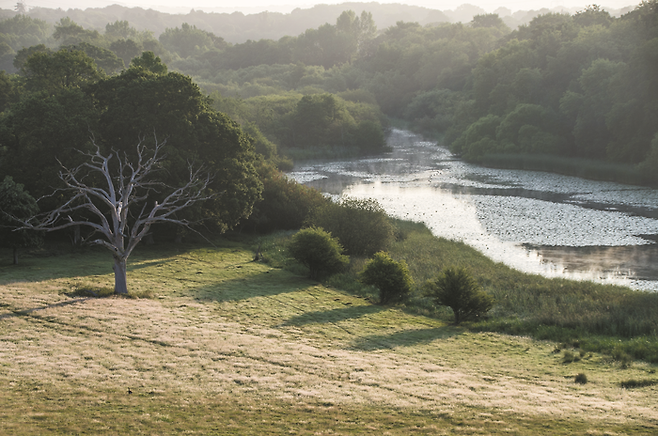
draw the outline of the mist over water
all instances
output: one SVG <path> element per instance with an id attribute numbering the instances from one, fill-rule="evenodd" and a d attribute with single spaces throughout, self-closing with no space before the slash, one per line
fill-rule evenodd
<path id="1" fill-rule="evenodd" d="M 468 164 L 455 158 L 449 151 L 406 131 L 394 130 L 388 141 L 393 151 L 382 156 L 344 161 L 307 162 L 299 164 L 289 176 L 335 197 L 375 198 L 391 216 L 425 223 L 435 235 L 467 243 L 497 262 L 502 262 L 520 270 L 547 276 L 589 280 L 626 285 L 637 289 L 658 290 L 658 190 L 531 171 L 489 169 Z"/>

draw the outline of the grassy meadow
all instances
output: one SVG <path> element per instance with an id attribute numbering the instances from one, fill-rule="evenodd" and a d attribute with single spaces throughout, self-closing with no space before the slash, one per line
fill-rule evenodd
<path id="1" fill-rule="evenodd" d="M 549 341 L 498 333 L 481 324 L 507 318 L 512 309 L 498 303 L 495 319 L 461 327 L 452 326 L 446 313 L 431 308 L 419 295 L 406 306 L 384 307 L 373 304 L 368 289 L 356 288 L 348 272 L 323 284 L 308 279 L 284 258 L 285 233 L 260 240 L 218 241 L 218 246 L 174 245 L 140 247 L 130 260 L 128 278 L 132 298 L 90 297 L 90 291 L 99 296 L 113 285 L 111 257 L 103 249 L 55 247 L 21 259 L 21 265 L 12 266 L 9 250 L 0 250 L 0 386 L 0 434 L 190 434 L 285 435 L 360 434 L 393 435 L 428 434 L 478 434 L 487 435 L 656 434 L 658 427 L 655 365 L 642 360 L 623 365 L 612 356 Z M 447 262 L 476 262 L 461 245 L 437 239 L 436 244 L 413 242 L 425 233 L 409 227 L 407 237 L 390 249 L 393 256 L 406 255 L 417 282 Z M 480 259 L 480 274 L 497 278 L 485 288 L 492 293 L 500 285 L 497 268 Z M 253 247 L 261 245 L 267 262 L 253 262 Z M 587 383 L 575 383 L 577 375 L 585 374 Z"/>

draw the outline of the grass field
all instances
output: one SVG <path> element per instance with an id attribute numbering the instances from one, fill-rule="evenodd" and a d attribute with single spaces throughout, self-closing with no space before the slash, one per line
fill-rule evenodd
<path id="1" fill-rule="evenodd" d="M 488 332 L 475 332 L 398 308 L 375 306 L 365 298 L 332 289 L 285 270 L 255 261 L 248 245 L 225 241 L 218 247 L 184 246 L 156 246 L 137 250 L 130 262 L 128 276 L 130 292 L 147 298 L 88 298 L 81 289 L 101 290 L 112 286 L 111 259 L 103 249 L 52 249 L 49 256 L 23 258 L 18 266 L 9 265 L 11 253 L 1 250 L 0 281 L 0 434 L 236 434 L 240 435 L 339 434 L 407 435 L 412 434 L 550 435 L 590 434 L 594 435 L 657 434 L 658 412 L 655 366 L 639 361 L 624 368 L 606 356 L 590 352 L 571 360 L 555 343 Z M 574 381 L 577 374 L 585 374 L 588 382 L 582 385 Z M 621 383 L 638 380 L 633 389 L 622 389 Z"/>

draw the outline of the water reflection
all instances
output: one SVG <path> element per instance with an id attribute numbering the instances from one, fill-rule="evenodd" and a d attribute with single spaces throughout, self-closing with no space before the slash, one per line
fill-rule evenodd
<path id="1" fill-rule="evenodd" d="M 291 176 L 330 195 L 377 199 L 390 215 L 402 218 L 425 222 L 435 235 L 466 242 L 491 258 L 527 272 L 619 283 L 637 288 L 658 290 L 658 247 L 655 243 L 658 233 L 658 190 L 592 181 L 546 173 L 482 168 L 470 165 L 456 159 L 447 151 L 404 131 L 397 130 L 388 140 L 394 151 L 381 158 L 356 159 L 352 161 L 308 162 L 298 166 Z"/>

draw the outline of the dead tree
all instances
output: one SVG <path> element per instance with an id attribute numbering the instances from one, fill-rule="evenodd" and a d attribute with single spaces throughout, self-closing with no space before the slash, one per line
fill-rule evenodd
<path id="1" fill-rule="evenodd" d="M 157 142 L 152 152 L 146 148 L 142 137 L 136 148 L 137 153 L 136 162 L 131 162 L 127 155 L 114 152 L 104 157 L 96 143 L 96 152 L 85 154 L 90 160 L 70 170 L 63 165 L 59 177 L 66 186 L 55 193 L 64 192 L 68 200 L 58 208 L 36 216 L 24 223 L 24 227 L 36 230 L 54 231 L 74 226 L 85 226 L 94 230 L 85 242 L 103 246 L 110 250 L 114 258 L 115 294 L 127 294 L 126 261 L 136 246 L 148 233 L 152 225 L 158 223 L 171 223 L 187 226 L 191 225 L 187 220 L 177 218 L 176 214 L 194 204 L 215 197 L 206 193 L 211 178 L 209 174 L 189 166 L 189 180 L 182 186 L 175 188 L 153 178 L 163 159 L 162 149 L 167 141 Z M 93 220 L 70 217 L 81 211 L 85 211 L 93 216 Z M 92 180 L 94 175 L 101 177 L 102 183 L 88 184 L 86 180 Z M 92 236 L 100 233 L 104 238 L 89 240 Z M 152 199 L 157 195 L 160 201 Z"/>

